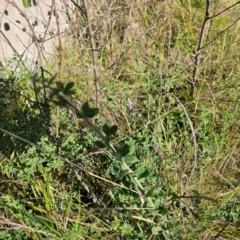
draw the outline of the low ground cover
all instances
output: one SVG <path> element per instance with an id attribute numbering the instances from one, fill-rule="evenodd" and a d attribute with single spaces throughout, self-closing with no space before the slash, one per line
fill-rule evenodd
<path id="1" fill-rule="evenodd" d="M 63 41 L 63 46 L 47 66 L 35 75 L 23 69 L 18 73 L 2 68 L 0 80 L 0 154 L 1 194 L 0 239 L 170 239 L 238 239 L 240 218 L 239 169 L 239 70 L 239 24 L 238 19 L 239 3 L 200 1 L 140 1 L 97 1 L 93 4 L 82 1 L 75 10 L 79 12 L 79 18 Z"/>

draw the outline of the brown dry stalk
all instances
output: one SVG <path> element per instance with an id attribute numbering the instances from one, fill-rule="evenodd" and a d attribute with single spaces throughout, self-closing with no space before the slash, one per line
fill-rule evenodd
<path id="1" fill-rule="evenodd" d="M 40 233 L 46 236 L 53 236 L 58 239 L 61 239 L 59 238 L 54 234 L 44 231 L 35 229 L 29 226 L 27 226 L 24 224 L 17 223 L 12 221 L 8 219 L 3 216 L 0 216 L 0 225 L 2 225 L 4 226 L 0 228 L 2 230 L 9 229 L 7 230 L 14 229 L 18 229 L 16 228 L 24 229 L 30 233 L 33 232 Z M 5 226 L 6 224 L 6 228 Z"/>
<path id="2" fill-rule="evenodd" d="M 88 5 L 87 0 L 83 0 L 84 7 L 87 20 L 88 29 L 89 33 L 89 37 L 92 54 L 92 60 L 94 75 L 94 79 L 96 95 L 96 106 L 99 107 L 100 93 L 100 86 L 99 82 L 100 80 L 100 76 L 97 63 L 98 55 L 95 38 L 94 39 L 95 31 L 93 30 L 92 21 L 93 17 L 90 10 Z"/>
<path id="3" fill-rule="evenodd" d="M 200 36 L 197 49 L 194 58 L 194 66 L 193 75 L 193 79 L 192 83 L 194 87 L 198 81 L 198 75 L 199 57 L 200 57 L 203 44 L 205 33 L 208 21 L 210 19 L 209 17 L 211 4 L 212 0 L 206 0 L 206 8 L 204 20 L 201 29 Z"/>
<path id="4" fill-rule="evenodd" d="M 214 18 L 220 15 L 234 7 L 239 4 L 240 4 L 240 1 L 239 1 L 234 4 L 228 7 L 222 11 L 208 18 L 210 19 Z"/>
<path id="5" fill-rule="evenodd" d="M 217 17 L 237 5 L 240 4 L 240 1 L 239 1 L 232 5 L 228 7 L 222 11 L 212 16 L 208 16 L 210 15 L 210 9 L 212 4 L 212 0 L 206 0 L 206 9 L 203 23 L 201 29 L 199 41 L 198 45 L 194 58 L 194 64 L 193 77 L 193 81 L 192 79 L 193 86 L 198 82 L 198 78 L 199 62 L 199 58 L 201 54 L 201 51 L 218 38 L 224 33 L 237 23 L 240 19 L 240 17 L 235 20 L 235 21 L 222 31 L 214 38 L 203 45 L 204 39 L 208 21 L 213 19 Z"/>
<path id="6" fill-rule="evenodd" d="M 49 16 L 48 22 L 46 28 L 43 38 L 42 44 L 40 46 L 39 53 L 37 54 L 41 55 L 43 49 L 43 45 L 46 39 L 46 35 L 48 31 L 48 29 L 50 25 L 51 17 L 53 13 L 54 10 L 56 11 L 56 9 L 53 9 L 55 7 L 54 2 L 55 4 L 55 0 L 53 0 L 52 3 L 51 8 L 51 12 Z M 42 63 L 41 64 L 42 66 Z"/>

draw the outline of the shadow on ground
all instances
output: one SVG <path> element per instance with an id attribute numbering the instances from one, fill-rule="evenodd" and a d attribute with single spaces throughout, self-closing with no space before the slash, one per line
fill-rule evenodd
<path id="1" fill-rule="evenodd" d="M 12 133 L 33 143 L 37 143 L 43 135 L 49 134 L 50 114 L 50 108 L 47 103 L 46 98 L 42 95 L 37 96 L 32 88 L 28 84 L 23 84 L 24 80 L 20 80 L 15 77 L 10 77 L 6 78 L 2 77 L 0 79 L 0 128 Z M 21 153 L 25 150 L 27 143 L 16 138 L 3 131 L 0 131 L 0 157 L 8 156 L 14 151 Z M 28 92 L 28 96 L 22 94 Z M 29 91 L 26 91 L 26 88 L 29 88 Z"/>

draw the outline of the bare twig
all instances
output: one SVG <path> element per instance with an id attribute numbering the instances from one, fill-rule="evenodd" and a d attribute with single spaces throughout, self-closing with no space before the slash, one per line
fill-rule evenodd
<path id="1" fill-rule="evenodd" d="M 210 10 L 211 4 L 211 0 L 206 0 L 206 8 L 204 20 L 201 29 L 200 36 L 197 49 L 194 58 L 194 63 L 193 78 L 192 82 L 193 86 L 198 82 L 198 75 L 199 59 L 201 52 L 204 39 L 207 23 L 209 19 Z"/>
<path id="2" fill-rule="evenodd" d="M 173 199 L 195 199 L 206 200 L 211 201 L 217 203 L 219 202 L 217 200 L 210 197 L 204 196 L 189 196 L 183 195 L 185 196 L 174 196 Z"/>
<path id="3" fill-rule="evenodd" d="M 239 4 L 240 4 L 240 1 L 239 1 L 234 4 L 228 7 L 222 11 L 208 18 L 209 19 L 215 18 L 216 17 L 229 10 L 235 6 Z"/>
<path id="4" fill-rule="evenodd" d="M 53 9 L 55 0 L 53 0 L 52 3 L 51 7 L 51 11 L 49 15 L 48 24 L 47 22 L 46 30 L 45 30 L 43 38 L 42 43 L 39 47 L 39 51 L 38 55 L 42 55 L 41 54 L 43 50 L 43 46 L 46 39 L 46 36 L 50 25 L 51 17 L 53 13 L 54 9 Z M 41 65 L 42 67 L 42 63 L 40 63 Z M 31 30 L 34 31 L 34 29 Z M 37 40 L 38 39 L 34 40 L 37 41 Z"/>
<path id="5" fill-rule="evenodd" d="M 12 44 L 10 40 L 8 38 L 2 31 L 1 29 L 0 32 L 0 33 L 3 37 L 7 43 L 11 48 L 15 54 L 19 55 L 19 54 L 15 48 Z M 27 69 L 27 68 L 24 62 L 22 61 L 24 53 L 25 53 L 25 50 L 23 54 L 20 55 L 22 56 L 19 56 L 19 60 L 18 63 L 22 62 L 24 67 Z M 1 43 L 1 51 L 4 53 L 3 47 Z M 17 70 L 17 65 L 16 68 Z M 4 58 L 6 58 L 5 56 Z"/>
<path id="6" fill-rule="evenodd" d="M 240 17 L 238 18 L 231 24 L 219 33 L 216 37 L 209 41 L 204 45 L 203 44 L 200 50 L 204 49 L 205 48 L 210 44 L 213 42 L 223 34 L 236 24 L 240 19 Z"/>
<path id="7" fill-rule="evenodd" d="M 226 223 L 222 228 L 213 238 L 214 239 L 218 239 L 224 231 L 230 224 L 231 223 Z"/>
<path id="8" fill-rule="evenodd" d="M 33 43 L 36 46 L 38 54 L 37 57 L 37 61 L 41 67 L 43 64 L 43 60 L 44 54 L 43 56 L 44 43 L 55 37 L 56 36 L 47 37 L 51 23 L 52 16 L 54 15 L 56 20 L 57 33 L 60 51 L 60 57 L 61 55 L 62 45 L 60 36 L 61 34 L 60 30 L 59 17 L 57 13 L 57 9 L 56 2 L 55 0 L 52 0 L 51 3 L 49 16 L 44 33 L 43 37 L 41 38 L 41 42 L 40 42 L 32 25 L 29 18 L 21 9 L 14 0 L 11 4 L 19 11 L 19 12 L 24 18 L 26 21 L 29 27 L 34 40 Z M 66 0 L 62 0 L 64 1 L 63 4 L 65 5 L 66 11 L 67 13 L 67 9 L 68 7 L 65 1 Z M 28 47 L 30 46 L 26 46 L 26 50 Z M 36 69 L 36 64 L 35 66 L 35 71 Z M 67 15 L 69 15 L 68 12 Z M 20 39 L 19 39 L 20 41 L 22 40 Z"/>
<path id="9" fill-rule="evenodd" d="M 199 62 L 199 58 L 201 54 L 201 51 L 227 31 L 233 26 L 240 20 L 240 17 L 236 19 L 233 23 L 219 33 L 216 37 L 204 44 L 203 45 L 206 29 L 208 21 L 213 19 L 214 18 L 215 18 L 239 4 L 240 4 L 240 1 L 239 1 L 232 5 L 228 7 L 222 11 L 214 15 L 210 16 L 210 11 L 212 0 L 206 0 L 206 8 L 204 20 L 201 29 L 200 36 L 198 45 L 194 58 L 194 64 L 193 77 L 193 81 L 192 79 L 193 87 L 198 81 L 198 74 Z"/>
<path id="10" fill-rule="evenodd" d="M 142 33 L 137 37 L 136 41 L 138 41 L 142 38 L 149 32 L 153 29 L 154 29 L 154 26 L 158 21 L 162 13 L 167 5 L 169 1 L 169 0 L 167 1 L 166 2 L 163 7 L 158 13 L 154 21 L 154 22 L 151 23 L 147 30 Z M 112 64 L 107 67 L 107 69 L 110 69 L 120 61 L 128 52 L 135 44 L 134 42 L 130 44 L 128 48 L 124 51 L 120 53 L 119 57 L 115 59 L 115 60 Z"/>
<path id="11" fill-rule="evenodd" d="M 42 65 L 41 50 L 40 44 L 39 44 L 37 39 L 38 39 L 36 35 L 32 25 L 31 24 L 29 19 L 25 14 L 18 6 L 14 1 L 12 4 L 19 12 L 25 19 L 26 20 L 31 31 L 33 35 L 34 43 L 37 48 L 38 52 L 38 61 L 40 65 Z"/>
<path id="12" fill-rule="evenodd" d="M 96 106 L 99 107 L 100 93 L 100 83 L 99 85 L 100 78 L 97 61 L 98 57 L 98 55 L 95 38 L 94 39 L 96 30 L 95 32 L 93 29 L 92 23 L 92 18 L 93 18 L 87 2 L 87 0 L 83 0 L 84 7 L 86 15 L 88 28 L 90 41 L 91 48 L 92 54 L 92 59 L 94 75 L 94 79 L 96 94 Z"/>

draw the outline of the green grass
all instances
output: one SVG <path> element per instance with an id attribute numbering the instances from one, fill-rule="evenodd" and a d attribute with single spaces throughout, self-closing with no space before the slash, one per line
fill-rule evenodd
<path id="1" fill-rule="evenodd" d="M 209 43 L 202 51 L 198 68 L 198 84 L 193 88 L 191 83 L 194 67 L 194 56 L 199 40 L 199 36 L 205 13 L 205 1 L 184 1 L 165 4 L 158 1 L 139 1 L 113 2 L 109 17 L 103 18 L 96 34 L 97 40 L 105 46 L 99 52 L 97 62 L 99 71 L 101 92 L 99 114 L 95 114 L 95 90 L 89 35 L 78 35 L 79 41 L 73 47 L 68 40 L 62 55 L 62 67 L 59 72 L 59 65 L 53 61 L 47 67 L 52 74 L 59 73 L 50 85 L 50 75 L 45 75 L 46 97 L 44 93 L 40 77 L 35 77 L 35 81 L 31 81 L 30 74 L 25 71 L 11 75 L 9 70 L 1 76 L 0 110 L 0 128 L 9 131 L 0 133 L 0 158 L 1 190 L 0 201 L 1 215 L 0 222 L 1 228 L 0 239 L 186 239 L 215 239 L 220 236 L 224 239 L 238 239 L 240 218 L 239 191 L 240 164 L 239 159 L 239 114 L 238 99 L 239 77 L 238 68 L 239 22 L 223 33 L 221 32 L 237 19 L 235 7 L 214 18 L 205 32 L 203 44 Z M 220 4 L 212 3 L 211 14 L 217 14 L 228 7 L 227 1 Z M 117 13 L 115 9 L 125 9 L 126 27 Z M 85 19 L 80 17 L 78 28 L 79 34 L 84 31 Z M 94 114 L 90 124 L 81 114 Z M 74 82 L 74 94 L 69 86 L 69 82 Z M 91 107 L 81 107 L 88 99 Z M 99 16 L 104 13 L 104 9 L 99 9 Z M 18 135 L 21 139 L 9 134 L 9 132 Z M 115 135 L 115 128 L 111 125 L 116 125 L 118 129 Z M 96 146 L 96 142 L 104 147 L 100 148 Z M 66 163 L 66 159 L 71 161 L 73 165 Z M 76 108 L 70 109 L 70 103 Z M 144 32 L 143 38 L 138 37 Z"/>

